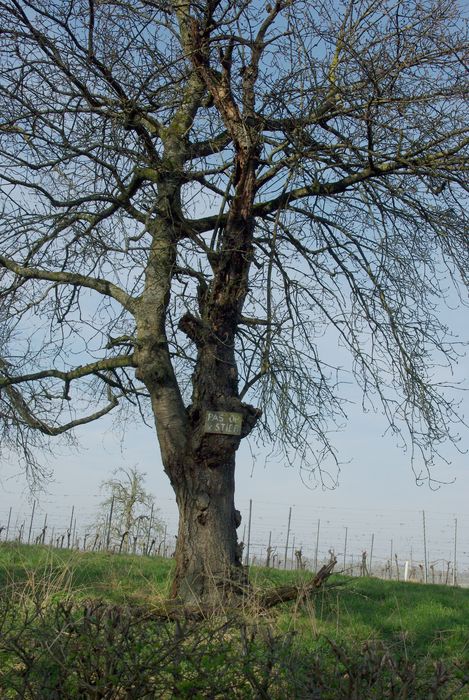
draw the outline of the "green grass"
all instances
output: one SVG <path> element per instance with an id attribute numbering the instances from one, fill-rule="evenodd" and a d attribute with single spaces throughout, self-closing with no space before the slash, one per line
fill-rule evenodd
<path id="1" fill-rule="evenodd" d="M 354 579 L 334 575 L 327 586 L 319 592 L 307 611 L 302 610 L 292 616 L 291 611 L 283 612 L 280 622 L 285 628 L 293 627 L 299 632 L 304 643 L 311 645 L 321 634 L 333 639 L 339 643 L 360 644 L 377 641 L 383 642 L 390 648 L 397 649 L 407 658 L 424 655 L 436 660 L 443 659 L 460 660 L 469 658 L 469 590 L 441 586 L 394 582 L 368 578 Z"/>
<path id="2" fill-rule="evenodd" d="M 428 698 L 469 698 L 467 687 L 452 696 L 441 689 L 432 696 L 425 683 L 441 662 L 461 676 L 469 675 L 469 590 L 441 586 L 385 581 L 368 578 L 356 579 L 335 574 L 309 601 L 302 605 L 286 604 L 257 617 L 250 614 L 249 625 L 258 630 L 268 627 L 275 640 L 261 635 L 259 642 L 246 642 L 241 627 L 222 633 L 217 630 L 208 652 L 205 641 L 189 639 L 188 648 L 199 649 L 206 673 L 205 681 L 198 678 L 200 663 L 186 655 L 184 663 L 194 669 L 191 676 L 204 688 L 213 675 L 208 666 L 224 667 L 223 655 L 232 658 L 233 677 L 258 663 L 259 675 L 265 672 L 264 660 L 269 653 L 272 657 L 270 663 L 287 682 L 290 673 L 301 673 L 301 659 L 305 659 L 304 678 L 313 669 L 316 679 L 329 678 L 328 684 L 339 683 L 329 696 L 323 688 L 324 698 Z M 85 600 L 100 600 L 113 606 L 139 606 L 150 610 L 167 595 L 174 562 L 161 558 L 71 551 L 2 543 L 0 549 L 0 599 L 14 598 L 22 610 L 30 606 L 37 616 L 25 630 L 30 635 L 49 633 L 54 627 L 63 630 L 63 621 L 69 614 L 71 627 Z M 254 587 L 262 588 L 306 580 L 308 573 L 260 569 L 252 569 L 251 578 Z M 403 688 L 415 669 L 420 675 L 409 695 L 389 694 L 396 677 Z M 230 634 L 240 649 L 248 649 L 250 663 L 234 671 L 239 659 L 230 645 Z M 380 672 L 383 657 L 391 659 L 382 673 L 382 689 L 373 694 L 374 674 Z M 122 653 L 144 653 L 146 646 L 137 636 L 133 652 L 127 645 Z M 48 607 L 61 617 L 57 623 L 43 617 L 42 610 Z M 107 636 L 106 625 L 98 614 L 97 634 Z M 274 691 L 265 697 L 298 697 L 284 689 L 276 695 Z M 141 628 L 143 634 L 155 639 L 162 631 Z M 59 606 L 74 600 L 76 613 L 70 613 Z M 285 663 L 293 663 L 293 657 L 297 660 L 288 673 L 282 669 Z M 348 690 L 349 677 L 354 679 L 354 690 Z M 14 650 L 3 657 L 8 660 L 16 654 Z M 252 680 L 243 677 L 249 690 Z M 220 659 L 214 649 L 223 648 Z M 122 644 L 122 636 L 111 644 Z M 400 677 L 401 669 L 405 670 L 405 681 Z M 87 642 L 87 634 L 77 639 Z M 111 649 L 109 659 L 117 656 Z M 177 653 L 185 653 L 176 645 Z"/>
<path id="3" fill-rule="evenodd" d="M 283 629 L 298 632 L 304 644 L 311 645 L 318 636 L 325 635 L 341 642 L 363 643 L 372 640 L 380 640 L 394 647 L 399 646 L 406 654 L 428 654 L 433 659 L 469 657 L 469 590 L 437 585 L 428 585 L 387 581 L 369 578 L 351 578 L 335 575 L 310 603 L 296 610 L 292 604 L 284 605 L 276 616 L 278 625 Z M 31 588 L 42 583 L 57 595 L 64 591 L 79 599 L 98 598 L 113 604 L 153 604 L 167 594 L 173 562 L 162 558 L 72 551 L 3 543 L 0 547 L 0 587 L 27 585 Z M 250 573 L 253 584 L 258 587 L 287 584 L 308 577 L 305 572 L 255 569 Z"/>
<path id="4" fill-rule="evenodd" d="M 96 552 L 80 552 L 63 549 L 51 549 L 41 546 L 32 546 L 1 543 L 0 548 L 0 587 L 33 586 L 41 582 L 57 592 L 61 590 L 73 593 L 77 598 L 101 598 L 110 603 L 120 604 L 131 603 L 151 603 L 154 597 L 160 598 L 167 593 L 171 575 L 172 561 L 158 557 L 143 557 L 128 555 L 118 555 Z"/>

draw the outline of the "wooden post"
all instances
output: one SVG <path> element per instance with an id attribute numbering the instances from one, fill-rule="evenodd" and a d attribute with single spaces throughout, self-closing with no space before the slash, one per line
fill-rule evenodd
<path id="1" fill-rule="evenodd" d="M 315 573 L 317 573 L 318 567 L 318 557 L 319 545 L 320 525 L 320 519 L 318 519 L 316 537 L 315 555 L 314 560 L 314 569 Z"/>
<path id="2" fill-rule="evenodd" d="M 457 555 L 457 518 L 455 518 L 454 523 L 454 551 L 453 566 L 453 570 L 452 585 L 456 587 L 456 583 Z"/>
<path id="3" fill-rule="evenodd" d="M 5 540 L 6 542 L 8 539 L 8 538 L 10 526 L 12 511 L 12 507 L 10 506 L 8 519 L 6 531 Z"/>
<path id="4" fill-rule="evenodd" d="M 249 566 L 250 560 L 250 549 L 251 533 L 252 511 L 252 499 L 250 499 L 249 504 L 248 528 L 245 563 L 246 566 Z"/>
<path id="5" fill-rule="evenodd" d="M 290 506 L 289 511 L 286 540 L 285 549 L 284 564 L 283 568 L 286 570 L 287 566 L 288 552 L 289 539 L 290 531 L 291 520 L 292 506 L 291 508 Z"/>
<path id="6" fill-rule="evenodd" d="M 425 511 L 423 509 L 422 513 L 423 529 L 424 555 L 424 580 L 426 584 L 428 581 L 428 570 L 427 551 L 426 532 L 426 528 Z"/>
<path id="7" fill-rule="evenodd" d="M 141 524 L 142 521 L 140 517 L 137 520 L 137 529 L 135 534 L 133 537 L 133 554 L 137 554 L 137 547 Z M 127 552 L 130 544 L 130 532 L 129 532 L 127 540 Z"/>
<path id="8" fill-rule="evenodd" d="M 33 502 L 33 504 L 31 516 L 29 529 L 28 534 L 28 538 L 27 542 L 29 546 L 30 543 L 31 535 L 35 509 L 36 503 L 35 499 Z"/>
<path id="9" fill-rule="evenodd" d="M 47 525 L 47 512 L 45 515 L 44 522 L 41 540 L 42 538 L 42 544 L 46 543 L 45 542 L 45 540 Z"/>
<path id="10" fill-rule="evenodd" d="M 151 509 L 149 523 L 147 540 L 145 549 L 145 553 L 148 557 L 149 551 L 150 540 L 152 524 L 154 508 L 154 504 L 152 502 Z"/>
<path id="11" fill-rule="evenodd" d="M 347 546 L 348 531 L 348 527 L 345 527 L 345 537 L 344 546 L 343 565 L 343 569 L 345 573 L 346 562 Z"/>
<path id="12" fill-rule="evenodd" d="M 270 568 L 271 555 L 272 551 L 271 544 L 271 539 L 272 533 L 273 532 L 269 531 L 269 540 L 267 549 L 266 564 L 266 568 Z"/>
<path id="13" fill-rule="evenodd" d="M 121 534 L 121 538 L 119 546 L 119 554 L 121 554 L 123 546 L 125 539 L 129 534 L 128 530 L 127 532 L 126 530 L 125 532 Z"/>
<path id="14" fill-rule="evenodd" d="M 112 517 L 113 513 L 114 501 L 114 496 L 112 496 L 112 497 L 109 516 L 108 523 L 107 531 L 106 544 L 106 549 L 108 550 L 110 545 L 111 531 Z"/>
<path id="15" fill-rule="evenodd" d="M 72 508 L 70 520 L 67 540 L 68 548 L 70 548 L 70 540 L 72 544 L 72 549 L 73 547 L 73 529 L 74 509 L 74 505 L 72 505 Z"/>

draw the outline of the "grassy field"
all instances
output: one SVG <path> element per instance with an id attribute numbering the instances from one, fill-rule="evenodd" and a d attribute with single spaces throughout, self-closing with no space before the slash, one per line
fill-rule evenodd
<path id="1" fill-rule="evenodd" d="M 315 596 L 302 605 L 286 604 L 269 612 L 249 613 L 249 622 L 239 616 L 233 621 L 209 620 L 178 633 L 173 624 L 151 628 L 152 612 L 167 592 L 173 563 L 165 559 L 92 553 L 4 544 L 0 545 L 0 584 L 3 609 L 0 633 L 0 657 L 5 671 L 0 671 L 1 697 L 68 697 L 98 698 L 149 697 L 331 698 L 469 698 L 469 614 L 469 590 L 448 587 L 383 581 L 369 578 L 353 579 L 336 575 Z M 143 664 L 135 650 L 156 649 L 164 656 L 169 645 L 180 662 L 176 668 L 160 666 L 162 684 L 167 683 L 169 672 L 173 689 L 166 695 L 139 688 L 114 673 L 110 680 L 92 665 L 87 690 L 80 689 L 78 680 L 70 688 L 52 693 L 53 680 L 44 681 L 44 675 L 61 676 L 57 669 L 70 661 L 60 658 L 52 672 L 41 670 L 38 676 L 33 663 L 44 664 L 45 647 L 36 655 L 37 638 L 66 639 L 80 676 L 90 635 L 83 635 L 82 610 L 89 600 L 103 602 L 86 623 L 92 622 L 99 650 L 104 645 L 103 663 L 110 665 L 107 655 L 128 655 Z M 291 582 L 306 575 L 302 573 L 259 569 L 250 572 L 254 587 L 263 587 Z M 238 668 L 233 679 L 224 675 L 212 686 L 219 668 Z M 17 647 L 31 644 L 33 662 L 24 658 Z M 21 684 L 21 673 L 27 674 L 32 690 L 29 696 Z M 139 609 L 140 623 L 134 626 L 131 610 Z M 104 679 L 105 693 L 98 682 L 100 673 Z M 119 609 L 118 622 L 112 617 Z M 17 634 L 18 643 L 10 642 Z"/>

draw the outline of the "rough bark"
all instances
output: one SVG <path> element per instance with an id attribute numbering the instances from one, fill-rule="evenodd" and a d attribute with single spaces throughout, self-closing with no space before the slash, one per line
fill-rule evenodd
<path id="1" fill-rule="evenodd" d="M 179 528 L 175 555 L 176 567 L 172 587 L 172 596 L 181 598 L 189 604 L 203 601 L 216 603 L 226 599 L 239 592 L 245 582 L 241 559 L 241 553 L 237 541 L 236 529 L 240 522 L 239 512 L 236 511 L 234 501 L 234 481 L 235 461 L 233 453 L 224 463 L 206 466 L 197 462 L 185 467 L 185 480 L 176 487 L 176 494 L 179 510 Z"/>

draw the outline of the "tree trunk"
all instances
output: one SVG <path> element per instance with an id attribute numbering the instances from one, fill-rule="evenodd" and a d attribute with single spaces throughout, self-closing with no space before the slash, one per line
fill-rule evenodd
<path id="1" fill-rule="evenodd" d="M 175 556 L 176 564 L 172 587 L 172 596 L 180 598 L 187 603 L 206 603 L 215 605 L 238 593 L 243 586 L 247 582 L 241 560 L 241 549 L 238 544 L 236 530 L 241 520 L 239 512 L 235 510 L 234 497 L 235 483 L 234 479 L 235 463 L 235 455 L 231 454 L 222 464 L 214 466 L 193 463 L 189 470 L 186 463 L 184 471 L 185 477 L 179 484 L 174 484 L 179 511 L 179 526 Z"/>

